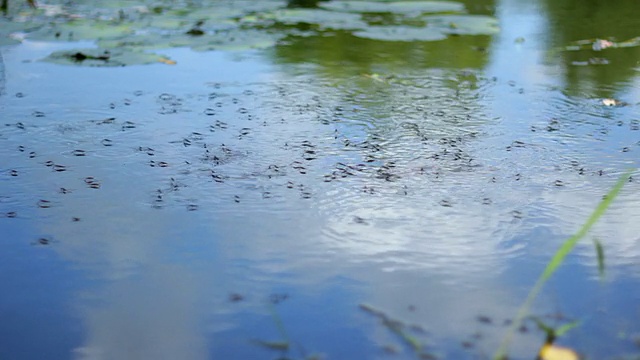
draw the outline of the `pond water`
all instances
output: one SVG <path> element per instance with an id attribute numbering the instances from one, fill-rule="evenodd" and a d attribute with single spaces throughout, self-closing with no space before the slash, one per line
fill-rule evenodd
<path id="1" fill-rule="evenodd" d="M 637 47 L 565 52 L 574 41 L 599 38 L 623 41 L 638 36 L 640 10 L 632 0 L 614 6 L 584 2 L 498 0 L 464 4 L 469 13 L 496 16 L 501 30 L 493 35 L 462 35 L 431 42 L 389 42 L 356 37 L 338 30 L 325 36 L 299 35 L 260 50 L 196 51 L 184 46 L 160 51 L 177 63 L 115 67 L 79 67 L 39 61 L 55 51 L 94 47 L 94 42 L 57 42 L 30 40 L 0 48 L 0 359 L 414 359 L 491 359 L 531 287 L 561 243 L 577 231 L 623 172 L 639 166 L 640 144 L 640 52 Z M 578 320 L 580 324 L 557 341 L 593 359 L 640 359 L 640 175 L 636 171 L 610 209 L 546 285 L 531 312 L 553 327 Z M 510 358 L 534 359 L 545 335 L 527 320 L 510 347 Z M 601 278 L 593 239 L 603 244 L 606 269 Z"/>

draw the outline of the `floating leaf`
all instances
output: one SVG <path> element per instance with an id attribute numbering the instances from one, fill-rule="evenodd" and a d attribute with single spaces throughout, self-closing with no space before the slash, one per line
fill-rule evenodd
<path id="1" fill-rule="evenodd" d="M 35 30 L 42 26 L 42 24 L 31 22 L 22 22 L 10 21 L 0 17 L 0 46 L 17 44 L 21 42 L 21 37 L 16 34 L 20 33 L 27 32 Z"/>
<path id="2" fill-rule="evenodd" d="M 342 13 L 318 9 L 284 9 L 265 15 L 265 19 L 271 19 L 275 21 L 286 25 L 309 24 L 316 25 L 321 29 L 350 30 L 367 28 L 368 24 L 362 20 L 360 14 Z"/>
<path id="3" fill-rule="evenodd" d="M 97 45 L 102 48 L 121 48 L 125 47 L 140 50 L 159 49 L 175 47 L 184 47 L 189 46 L 189 40 L 188 36 L 164 34 L 146 34 L 142 35 L 138 35 L 115 38 L 116 39 L 103 39 L 98 41 Z"/>
<path id="4" fill-rule="evenodd" d="M 2 46 L 18 44 L 20 43 L 20 40 L 16 39 L 17 38 L 12 37 L 8 34 L 4 34 L 0 33 L 0 46 Z"/>
<path id="5" fill-rule="evenodd" d="M 640 46 L 640 37 L 634 37 L 636 38 L 629 39 L 625 41 L 619 42 L 617 43 L 617 47 L 635 47 Z"/>
<path id="6" fill-rule="evenodd" d="M 500 29 L 497 18 L 481 15 L 434 15 L 422 17 L 422 19 L 426 21 L 429 27 L 435 27 L 446 34 L 465 35 L 489 35 L 498 33 Z"/>
<path id="7" fill-rule="evenodd" d="M 443 1 L 409 1 L 387 2 L 363 1 L 333 1 L 325 3 L 321 3 L 320 7 L 331 10 L 338 11 L 365 13 L 385 13 L 408 14 L 438 13 L 449 12 L 462 12 L 466 9 L 463 4 L 457 2 Z"/>
<path id="8" fill-rule="evenodd" d="M 210 5 L 189 12 L 186 16 L 192 19 L 200 20 L 205 19 L 209 21 L 217 22 L 225 19 L 230 20 L 234 20 L 250 14 L 265 14 L 286 7 L 287 2 L 283 0 L 279 1 L 266 1 L 244 0 L 236 0 L 230 1 L 218 2 L 220 6 L 216 6 L 216 2 L 210 2 Z"/>
<path id="9" fill-rule="evenodd" d="M 260 49 L 274 46 L 281 39 L 287 35 L 280 33 L 272 33 L 250 29 L 246 30 L 236 28 L 224 31 L 220 31 L 212 33 L 207 33 L 196 36 L 185 34 L 150 34 L 134 36 L 130 36 L 116 39 L 108 39 L 99 41 L 98 46 L 105 48 L 120 48 L 125 47 L 137 50 L 143 50 L 158 49 L 178 47 L 189 47 L 194 50 L 199 51 L 224 50 L 237 50 Z"/>
<path id="10" fill-rule="evenodd" d="M 58 51 L 51 54 L 43 60 L 49 62 L 67 65 L 76 65 L 100 67 L 117 67 L 130 65 L 147 64 L 161 62 L 166 63 L 170 60 L 162 56 L 155 54 L 136 51 L 129 51 L 121 49 L 112 49 L 108 50 L 99 48 L 95 49 L 81 49 Z"/>
<path id="11" fill-rule="evenodd" d="M 233 29 L 229 31 L 222 31 L 206 36 L 197 37 L 191 45 L 193 50 L 200 51 L 220 50 L 235 51 L 254 49 L 262 49 L 272 47 L 281 39 L 287 35 L 280 33 L 270 33 L 263 30 L 253 30 Z"/>
<path id="12" fill-rule="evenodd" d="M 609 64 L 609 60 L 602 58 L 590 58 L 586 61 L 572 61 L 571 64 L 575 66 L 579 66 L 598 65 L 605 65 Z"/>
<path id="13" fill-rule="evenodd" d="M 110 21 L 101 21 L 85 19 L 80 19 L 45 27 L 29 34 L 29 39 L 49 41 L 53 40 L 70 41 L 91 40 L 109 38 L 114 38 L 133 33 L 135 29 L 129 24 L 122 24 Z"/>
<path id="14" fill-rule="evenodd" d="M 405 41 L 409 42 L 414 41 L 437 41 L 446 39 L 448 37 L 442 31 L 432 28 L 421 28 L 405 26 L 370 26 L 363 30 L 354 32 L 353 35 L 358 37 L 376 40 L 391 41 Z"/>

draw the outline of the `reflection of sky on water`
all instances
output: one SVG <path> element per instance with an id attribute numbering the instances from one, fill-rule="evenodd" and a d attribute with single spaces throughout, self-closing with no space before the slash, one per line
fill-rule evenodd
<path id="1" fill-rule="evenodd" d="M 49 299 L 50 314 L 39 304 L 2 301 L 2 315 L 14 311 L 25 330 L 1 329 L 13 339 L 44 324 L 49 333 L 33 336 L 44 339 L 51 333 L 64 333 L 61 346 L 41 341 L 39 350 L 73 348 L 79 358 L 249 358 L 266 354 L 261 348 L 250 346 L 249 339 L 278 340 L 278 332 L 265 303 L 270 293 L 288 293 L 292 297 L 276 307 L 290 337 L 310 352 L 328 352 L 332 358 L 345 358 L 364 350 L 366 358 L 385 357 L 367 344 L 398 344 L 397 339 L 356 307 L 359 302 L 369 303 L 402 320 L 425 327 L 430 336 L 443 342 L 483 334 L 478 351 L 489 355 L 503 328 L 499 324 L 514 315 L 515 309 L 557 245 L 579 227 L 624 168 L 638 165 L 633 153 L 616 151 L 637 141 L 623 125 L 601 134 L 602 121 L 630 121 L 638 115 L 635 107 L 603 109 L 596 99 L 570 97 L 557 90 L 556 68 L 547 65 L 540 49 L 545 24 L 537 9 L 505 2 L 499 13 L 503 32 L 494 39 L 491 62 L 477 90 L 460 85 L 454 102 L 456 74 L 434 71 L 411 80 L 413 85 L 381 85 L 373 96 L 353 85 L 364 81 L 355 78 L 336 84 L 308 75 L 294 78 L 248 54 L 240 63 L 216 53 L 194 54 L 184 50 L 169 51 L 179 65 L 86 70 L 20 61 L 39 56 L 38 43 L 3 51 L 7 69 L 7 93 L 25 92 L 29 101 L 3 96 L 1 108 L 29 126 L 26 133 L 5 129 L 0 135 L 8 168 L 18 167 L 20 183 L 3 178 L 0 205 L 19 213 L 19 219 L 1 219 L 3 228 L 19 243 L 3 268 L 17 276 L 0 278 L 14 299 Z M 573 339 L 581 340 L 620 326 L 621 315 L 616 309 L 633 309 L 629 299 L 637 298 L 638 231 L 637 184 L 633 182 L 593 233 L 605 246 L 612 284 L 597 285 L 594 251 L 588 240 L 560 272 L 541 301 L 543 307 L 591 317 Z M 365 173 L 340 177 L 345 166 L 364 162 L 371 148 L 345 145 L 347 141 L 362 144 L 380 147 Z M 215 169 L 226 181 L 212 181 L 209 163 L 199 160 L 205 142 L 224 162 Z M 137 123 L 130 131 L 89 122 L 112 116 Z M 221 102 L 215 118 L 227 122 L 228 129 L 209 132 L 211 121 L 202 111 Z M 179 99 L 175 114 L 159 115 L 168 104 L 156 98 L 166 91 Z M 23 142 L 40 154 L 34 165 L 12 150 Z M 442 149 L 462 149 L 474 167 L 462 166 Z M 425 144 L 415 132 L 416 127 L 430 139 L 461 137 L 454 148 L 434 140 Z M 70 171 L 55 174 L 41 164 L 48 159 L 70 166 Z M 528 336 L 518 349 L 531 355 L 540 339 Z M 51 249 L 25 245 L 41 236 L 52 236 Z M 31 269 L 37 276 L 19 274 L 34 252 L 39 261 Z M 180 142 L 193 131 L 207 134 L 187 147 Z M 89 175 L 101 180 L 101 189 L 88 189 L 82 180 Z M 42 197 L 53 200 L 52 209 L 37 209 L 32 204 Z M 559 117 L 559 129 L 551 134 L 544 130 L 551 116 Z M 495 326 L 484 326 L 474 321 L 481 313 L 492 317 Z M 90 151 L 86 158 L 68 156 L 72 147 Z M 392 160 L 391 179 L 375 172 Z M 444 110 L 450 118 L 470 120 L 448 123 L 435 115 Z M 308 140 L 318 158 L 304 161 Z M 237 304 L 227 301 L 230 293 L 240 293 L 245 299 Z M 88 332 L 82 336 L 75 318 L 79 313 Z M 606 306 L 611 317 L 593 313 L 597 306 Z M 150 161 L 168 161 L 168 168 L 150 167 Z M 140 146 L 155 148 L 153 157 L 135 149 Z M 108 136 L 115 144 L 105 149 L 99 140 Z M 41 121 L 28 116 L 36 110 L 47 114 Z M 72 194 L 56 194 L 60 186 L 69 186 Z M 151 208 L 160 193 L 163 209 Z M 72 323 L 71 329 L 56 329 L 59 322 Z M 512 42 L 518 35 L 527 38 L 523 45 Z M 432 99 L 419 97 L 434 87 Z M 220 148 L 221 142 L 233 150 L 229 155 Z M 111 81 L 118 76 L 137 83 Z M 605 346 L 587 350 L 601 354 Z M 32 280 L 21 286 L 15 278 Z M 324 182 L 336 170 L 338 178 Z M 622 329 L 637 332 L 631 323 Z M 441 159 L 426 158 L 436 152 Z"/>

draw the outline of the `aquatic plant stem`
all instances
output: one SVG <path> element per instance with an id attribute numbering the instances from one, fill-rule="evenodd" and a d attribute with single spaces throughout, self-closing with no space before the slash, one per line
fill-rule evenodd
<path id="1" fill-rule="evenodd" d="M 544 285 L 561 264 L 577 243 L 580 240 L 587 234 L 592 227 L 606 211 L 617 196 L 635 169 L 631 169 L 622 175 L 611 190 L 607 193 L 588 219 L 576 233 L 565 241 L 556 252 L 530 291 L 525 301 L 520 307 L 514 320 L 508 330 L 498 350 L 494 356 L 494 360 L 502 360 L 506 358 L 508 348 L 516 331 L 520 326 L 525 317 L 526 317 L 533 302 L 542 289 Z"/>
<path id="2" fill-rule="evenodd" d="M 290 344 L 290 339 L 284 326 L 284 324 L 281 319 L 276 310 L 274 305 L 270 303 L 269 309 L 275 324 L 280 335 L 284 340 L 287 344 Z"/>

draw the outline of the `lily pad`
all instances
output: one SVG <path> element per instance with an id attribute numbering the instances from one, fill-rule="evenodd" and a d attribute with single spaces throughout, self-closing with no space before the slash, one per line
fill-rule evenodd
<path id="1" fill-rule="evenodd" d="M 206 31 L 214 31 L 223 30 L 239 26 L 235 20 L 221 18 L 203 17 L 205 18 L 194 17 L 184 18 L 186 17 L 168 16 L 163 15 L 153 17 L 149 22 L 147 27 L 144 28 L 145 30 L 149 29 L 154 30 L 158 29 L 165 30 L 175 30 L 198 27 Z"/>
<path id="2" fill-rule="evenodd" d="M 133 49 L 140 51 L 155 49 L 160 49 L 176 47 L 187 47 L 190 45 L 188 36 L 182 36 L 167 34 L 152 33 L 150 34 L 139 34 L 112 39 L 103 39 L 98 41 L 97 45 L 102 48 L 106 48 L 110 49 L 117 48 L 126 48 Z"/>
<path id="3" fill-rule="evenodd" d="M 422 17 L 422 19 L 426 21 L 429 27 L 435 27 L 445 34 L 468 35 L 489 35 L 497 33 L 500 31 L 498 20 L 493 17 L 481 15 L 434 15 Z"/>
<path id="4" fill-rule="evenodd" d="M 564 50 L 571 51 L 576 51 L 588 49 L 596 51 L 601 51 L 607 48 L 612 48 L 635 47 L 640 46 L 640 37 L 636 37 L 620 42 L 609 41 L 611 40 L 595 39 L 589 39 L 574 41 L 570 45 L 566 46 Z"/>
<path id="5" fill-rule="evenodd" d="M 408 14 L 440 13 L 447 12 L 462 12 L 466 9 L 463 4 L 457 2 L 445 1 L 407 1 L 387 2 L 365 1 L 333 1 L 325 3 L 321 3 L 320 7 L 330 10 L 339 11 L 363 13 L 385 13 Z"/>
<path id="6" fill-rule="evenodd" d="M 13 34 L 18 33 L 32 31 L 42 26 L 42 24 L 38 24 L 31 22 L 24 22 L 10 21 L 0 18 L 0 46 L 17 44 L 21 42 L 20 36 L 16 36 Z"/>
<path id="7" fill-rule="evenodd" d="M 147 50 L 180 47 L 188 47 L 197 51 L 224 50 L 237 50 L 260 49 L 271 47 L 287 35 L 280 33 L 275 34 L 251 29 L 241 29 L 235 28 L 223 31 L 219 31 L 210 33 L 204 33 L 200 35 L 190 35 L 186 33 L 174 34 L 144 34 L 133 36 L 129 36 L 116 39 L 106 39 L 98 42 L 99 46 L 105 48 L 128 48 L 138 50 Z"/>
<path id="8" fill-rule="evenodd" d="M 130 24 L 123 24 L 115 22 L 84 19 L 80 19 L 62 23 L 54 24 L 42 28 L 34 32 L 29 34 L 29 39 L 49 41 L 53 40 L 72 41 L 89 40 L 120 37 L 124 35 L 133 33 L 135 28 Z"/>
<path id="9" fill-rule="evenodd" d="M 278 10 L 286 7 L 286 1 L 276 1 L 262 0 L 258 1 L 252 0 L 238 0 L 236 1 L 222 1 L 218 3 L 213 3 L 212 6 L 202 7 L 191 12 L 186 16 L 192 19 L 236 19 L 251 14 L 262 14 Z"/>
<path id="10" fill-rule="evenodd" d="M 94 48 L 90 49 L 79 49 L 58 51 L 51 54 L 42 61 L 66 65 L 73 65 L 97 67 L 120 67 L 130 65 L 135 65 L 157 63 L 164 63 L 169 64 L 173 62 L 165 57 L 156 54 L 137 51 L 132 51 L 120 49 L 111 49 Z"/>
<path id="11" fill-rule="evenodd" d="M 20 40 L 17 39 L 12 37 L 8 34 L 4 34 L 0 33 L 0 46 L 2 46 L 18 44 L 20 43 Z"/>
<path id="12" fill-rule="evenodd" d="M 437 41 L 446 39 L 448 36 L 438 29 L 432 28 L 423 28 L 404 26 L 370 26 L 364 30 L 354 32 L 353 35 L 362 38 L 386 41 L 405 41 L 409 42 L 414 41 Z"/>
<path id="13" fill-rule="evenodd" d="M 350 13 L 343 13 L 330 11 L 319 9 L 286 9 L 276 11 L 270 14 L 265 14 L 265 19 L 271 19 L 275 21 L 286 25 L 309 24 L 316 25 L 321 29 L 348 30 L 355 30 L 367 28 L 368 24 L 362 20 L 360 14 Z"/>
<path id="14" fill-rule="evenodd" d="M 219 32 L 206 36 L 198 37 L 191 45 L 192 49 L 198 51 L 223 50 L 232 51 L 238 51 L 252 49 L 262 49 L 272 47 L 286 35 L 281 33 L 276 34 L 267 32 L 262 30 L 234 29 L 229 31 Z"/>

